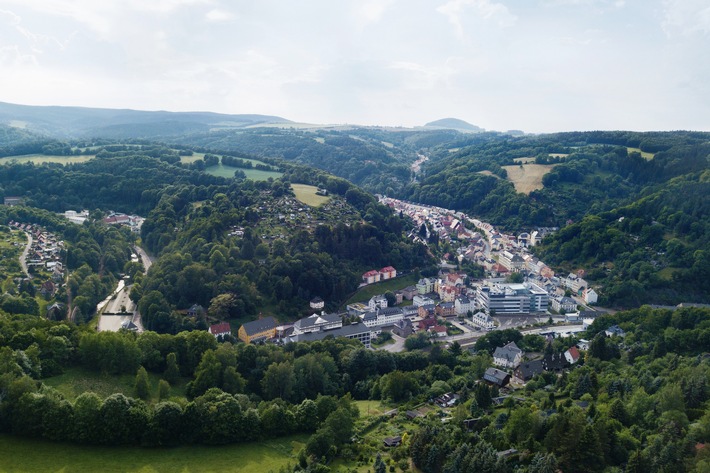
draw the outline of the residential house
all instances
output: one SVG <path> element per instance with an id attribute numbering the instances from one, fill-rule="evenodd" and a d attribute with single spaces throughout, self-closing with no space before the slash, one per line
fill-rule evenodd
<path id="1" fill-rule="evenodd" d="M 402 292 L 403 299 L 408 300 L 413 300 L 414 296 L 417 294 L 417 290 L 416 286 L 408 286 L 403 289 L 400 290 L 401 294 Z"/>
<path id="2" fill-rule="evenodd" d="M 455 311 L 457 315 L 466 315 L 470 311 L 472 312 L 474 309 L 474 301 L 465 296 L 461 296 L 455 299 L 454 304 Z"/>
<path id="3" fill-rule="evenodd" d="M 544 371 L 542 359 L 538 359 L 522 363 L 513 371 L 513 381 L 520 384 L 525 384 L 537 375 L 542 373 Z"/>
<path id="4" fill-rule="evenodd" d="M 46 313 L 47 319 L 52 320 L 60 320 L 64 318 L 65 310 L 65 306 L 61 303 L 56 302 L 47 307 Z"/>
<path id="5" fill-rule="evenodd" d="M 259 319 L 243 324 L 240 328 L 238 332 L 239 339 L 246 343 L 251 343 L 257 341 L 269 339 L 275 337 L 276 333 L 276 320 L 271 316 L 265 318 Z"/>
<path id="6" fill-rule="evenodd" d="M 441 408 L 448 408 L 452 407 L 459 401 L 460 397 L 459 395 L 455 393 L 450 392 L 442 395 L 434 399 L 434 403 Z"/>
<path id="7" fill-rule="evenodd" d="M 516 368 L 522 360 L 523 352 L 514 342 L 511 342 L 502 347 L 497 347 L 493 355 L 493 361 L 494 365 L 506 368 Z"/>
<path id="8" fill-rule="evenodd" d="M 40 290 L 40 294 L 46 299 L 51 299 L 56 292 L 56 285 L 50 279 L 41 284 Z"/>
<path id="9" fill-rule="evenodd" d="M 386 437 L 383 441 L 383 443 L 384 447 L 391 448 L 396 447 L 400 445 L 402 441 L 402 437 L 400 436 L 395 436 L 393 437 Z"/>
<path id="10" fill-rule="evenodd" d="M 319 297 L 314 297 L 310 302 L 310 308 L 314 310 L 320 310 L 324 309 L 325 303 L 323 299 Z"/>
<path id="11" fill-rule="evenodd" d="M 435 314 L 435 305 L 433 304 L 425 304 L 427 305 L 423 305 L 418 308 L 418 313 L 419 317 L 424 318 L 431 317 L 435 319 L 436 319 Z"/>
<path id="12" fill-rule="evenodd" d="M 499 263 L 502 265 L 508 270 L 512 272 L 520 272 L 523 268 L 525 263 L 522 257 L 518 254 L 514 254 L 508 251 L 502 251 L 499 256 Z"/>
<path id="13" fill-rule="evenodd" d="M 598 294 L 591 288 L 586 288 L 583 292 L 583 298 L 586 303 L 591 305 L 592 304 L 596 304 L 598 299 Z"/>
<path id="14" fill-rule="evenodd" d="M 403 319 L 395 323 L 392 330 L 393 333 L 403 338 L 406 338 L 414 332 L 411 320 L 404 318 Z"/>
<path id="15" fill-rule="evenodd" d="M 447 335 L 447 329 L 445 326 L 441 325 L 435 325 L 430 327 L 427 330 L 431 336 L 443 337 Z"/>
<path id="16" fill-rule="evenodd" d="M 560 373 L 569 366 L 564 354 L 560 353 L 552 353 L 544 356 L 542 361 L 544 370 L 549 372 Z"/>
<path id="17" fill-rule="evenodd" d="M 493 385 L 500 387 L 504 387 L 509 383 L 510 379 L 510 374 L 504 371 L 492 367 L 485 370 L 483 380 Z"/>
<path id="18" fill-rule="evenodd" d="M 475 326 L 485 330 L 491 330 L 495 327 L 495 323 L 492 317 L 489 316 L 489 315 L 479 311 L 474 314 L 473 315 L 470 323 Z"/>
<path id="19" fill-rule="evenodd" d="M 589 350 L 590 344 L 590 342 L 589 341 L 584 339 L 580 339 L 577 344 L 578 349 L 585 351 Z"/>
<path id="20" fill-rule="evenodd" d="M 573 299 L 569 297 L 551 297 L 550 301 L 552 309 L 559 313 L 566 312 L 564 313 L 576 311 L 577 307 L 577 302 Z"/>
<path id="21" fill-rule="evenodd" d="M 375 270 L 370 270 L 363 274 L 362 277 L 363 283 L 367 284 L 371 284 L 380 281 L 380 277 L 381 277 L 379 272 Z"/>
<path id="22" fill-rule="evenodd" d="M 418 322 L 418 330 L 422 331 L 427 330 L 431 327 L 435 326 L 437 325 L 437 321 L 435 317 L 434 316 L 431 316 L 424 318 Z"/>
<path id="23" fill-rule="evenodd" d="M 587 282 L 583 279 L 574 273 L 570 273 L 562 282 L 564 286 L 571 290 L 574 294 L 580 294 L 587 286 Z"/>
<path id="24" fill-rule="evenodd" d="M 455 310 L 455 306 L 453 302 L 443 302 L 435 306 L 435 311 L 437 316 L 442 317 L 452 317 L 456 315 Z"/>
<path id="25" fill-rule="evenodd" d="M 577 348 L 578 347 L 573 346 L 568 349 L 564 354 L 565 358 L 569 364 L 573 364 L 577 362 L 580 358 L 580 354 Z"/>
<path id="26" fill-rule="evenodd" d="M 412 300 L 413 300 L 413 306 L 418 307 L 429 304 L 434 305 L 434 301 L 432 298 L 425 295 L 421 295 L 417 294 L 419 295 L 414 296 Z"/>
<path id="27" fill-rule="evenodd" d="M 612 336 L 624 337 L 626 332 L 617 325 L 613 325 L 605 330 L 605 333 L 607 337 L 614 337 Z"/>
<path id="28" fill-rule="evenodd" d="M 196 317 L 201 316 L 205 314 L 205 310 L 202 306 L 198 304 L 193 304 L 187 311 L 187 316 L 192 317 Z"/>
<path id="29" fill-rule="evenodd" d="M 427 278 L 422 278 L 417 282 L 416 287 L 418 294 L 422 295 L 430 293 L 434 291 L 434 280 Z"/>
<path id="30" fill-rule="evenodd" d="M 227 336 L 231 336 L 231 330 L 229 322 L 223 322 L 217 324 L 211 325 L 208 330 L 210 334 L 211 334 L 217 338 Z"/>
<path id="31" fill-rule="evenodd" d="M 396 278 L 397 272 L 395 268 L 391 266 L 387 266 L 387 267 L 380 269 L 379 273 L 380 275 L 380 280 L 382 281 L 387 280 L 392 278 Z"/>

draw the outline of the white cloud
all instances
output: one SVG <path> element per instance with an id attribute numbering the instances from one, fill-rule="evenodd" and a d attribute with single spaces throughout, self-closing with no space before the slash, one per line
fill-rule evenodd
<path id="1" fill-rule="evenodd" d="M 205 17 L 208 21 L 213 22 L 223 22 L 232 20 L 235 16 L 230 12 L 220 9 L 212 9 L 206 13 Z"/>
<path id="2" fill-rule="evenodd" d="M 469 14 L 484 20 L 493 22 L 500 27 L 509 27 L 515 25 L 517 17 L 511 13 L 509 9 L 501 3 L 496 3 L 489 0 L 449 0 L 448 2 L 438 7 L 437 11 L 445 15 L 454 27 L 456 35 L 459 39 L 463 39 L 465 35 L 465 29 L 464 24 Z"/>
<path id="3" fill-rule="evenodd" d="M 672 36 L 678 33 L 685 36 L 689 36 L 697 33 L 705 35 L 710 33 L 710 4 L 705 0 L 664 0 L 664 19 L 662 25 L 664 30 L 668 36 Z"/>

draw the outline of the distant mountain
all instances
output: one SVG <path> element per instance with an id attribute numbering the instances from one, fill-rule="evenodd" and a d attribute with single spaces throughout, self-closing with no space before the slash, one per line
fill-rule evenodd
<path id="1" fill-rule="evenodd" d="M 189 112 L 143 111 L 124 109 L 112 109 L 54 106 L 28 106 L 0 102 L 0 123 L 57 138 L 99 137 L 122 138 L 151 138 L 178 135 L 197 132 L 205 132 L 214 129 L 237 129 L 265 124 L 282 123 L 292 123 L 281 117 L 251 114 L 224 114 L 208 112 Z"/>
<path id="2" fill-rule="evenodd" d="M 452 129 L 456 130 L 474 132 L 483 132 L 486 130 L 462 120 L 454 118 L 445 118 L 439 120 L 433 121 L 426 124 L 425 127 L 438 128 Z"/>

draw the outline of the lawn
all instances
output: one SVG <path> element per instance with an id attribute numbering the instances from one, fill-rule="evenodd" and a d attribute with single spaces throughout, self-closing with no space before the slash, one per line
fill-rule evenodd
<path id="1" fill-rule="evenodd" d="M 254 169 L 246 169 L 229 166 L 225 166 L 220 163 L 219 165 L 206 168 L 205 171 L 209 174 L 220 177 L 230 178 L 234 177 L 235 170 L 240 170 L 244 172 L 247 178 L 257 181 L 261 181 L 268 180 L 269 177 L 276 179 L 282 176 L 283 173 L 275 171 L 266 171 Z"/>
<path id="2" fill-rule="evenodd" d="M 359 410 L 361 417 L 372 416 L 379 416 L 390 409 L 382 405 L 381 401 L 377 400 L 359 400 L 355 402 Z"/>
<path id="3" fill-rule="evenodd" d="M 110 447 L 82 446 L 0 435 L 0 472 L 6 473 L 33 472 L 99 472 L 159 473 L 178 472 L 182 473 L 213 472 L 263 473 L 274 472 L 285 465 L 297 463 L 297 455 L 307 439 L 304 435 L 286 437 L 259 442 L 221 446 L 188 446 L 173 448 Z"/>
<path id="4" fill-rule="evenodd" d="M 535 190 L 543 188 L 542 177 L 549 172 L 556 165 L 526 164 L 522 166 L 518 165 L 502 166 L 507 172 L 508 180 L 512 182 L 517 192 L 527 194 Z"/>
<path id="5" fill-rule="evenodd" d="M 302 184 L 291 184 L 292 189 L 294 192 L 296 199 L 305 204 L 314 207 L 318 207 L 328 202 L 332 198 L 328 196 L 322 196 L 315 194 L 318 188 L 313 186 Z"/>
<path id="6" fill-rule="evenodd" d="M 73 400 L 81 394 L 89 391 L 94 392 L 101 397 L 107 397 L 114 393 L 122 393 L 127 396 L 134 396 L 135 374 L 112 375 L 104 374 L 78 367 L 67 369 L 63 374 L 44 379 L 45 384 L 54 388 L 68 399 Z M 170 390 L 170 396 L 185 397 L 186 380 L 179 380 Z M 161 376 L 149 372 L 152 399 L 157 402 L 158 384 Z"/>
<path id="7" fill-rule="evenodd" d="M 381 282 L 368 285 L 360 289 L 351 297 L 346 302 L 346 304 L 357 302 L 369 301 L 370 298 L 376 295 L 383 294 L 388 291 L 395 291 L 416 284 L 418 280 L 415 274 L 409 274 L 409 275 L 388 280 Z"/>
<path id="8" fill-rule="evenodd" d="M 23 163 L 31 162 L 36 164 L 49 163 L 58 163 L 66 165 L 72 163 L 82 163 L 94 159 L 96 155 L 65 156 L 48 155 L 38 154 L 29 154 L 27 155 L 19 155 L 0 158 L 0 165 L 7 164 L 12 162 Z"/>

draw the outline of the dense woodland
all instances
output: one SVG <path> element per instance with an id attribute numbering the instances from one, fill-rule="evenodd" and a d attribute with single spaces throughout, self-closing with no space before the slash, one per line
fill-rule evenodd
<path id="1" fill-rule="evenodd" d="M 710 457 L 695 446 L 710 441 L 709 362 L 705 350 L 710 344 L 710 310 L 691 308 L 672 310 L 643 308 L 600 317 L 584 336 L 593 341 L 581 364 L 560 376 L 550 372 L 539 376 L 497 408 L 491 400 L 499 393 L 480 381 L 494 347 L 512 338 L 529 351 L 563 352 L 575 339 L 559 339 L 546 347 L 544 338 L 511 331 L 494 332 L 481 340 L 475 355 L 455 345 L 446 350 L 440 346 L 398 354 L 367 350 L 354 341 L 334 340 L 282 347 L 221 344 L 203 330 L 172 335 L 94 332 L 74 324 L 48 321 L 35 316 L 3 314 L 0 318 L 0 392 L 0 429 L 22 435 L 84 443 L 158 445 L 242 442 L 300 432 L 312 434 L 296 471 L 339 456 L 347 458 L 374 457 L 379 448 L 369 443 L 351 444 L 351 438 L 369 425 L 360 421 L 352 399 L 379 399 L 401 411 L 448 391 L 461 393 L 461 401 L 444 425 L 438 416 L 419 418 L 404 445 L 388 453 L 393 458 L 410 458 L 424 472 L 506 471 L 545 472 L 558 468 L 569 472 L 624 471 L 662 472 L 706 471 Z M 77 366 L 106 373 L 137 373 L 133 395 L 114 394 L 104 398 L 88 392 L 70 400 L 41 382 L 44 377 Z M 617 323 L 627 331 L 624 339 L 604 337 L 603 329 Z M 148 371 L 162 378 L 157 396 L 147 385 Z M 172 385 L 188 379 L 184 397 L 173 392 Z M 473 431 L 465 429 L 463 419 L 477 418 Z M 501 458 L 496 452 L 513 448 L 518 452 Z"/>

